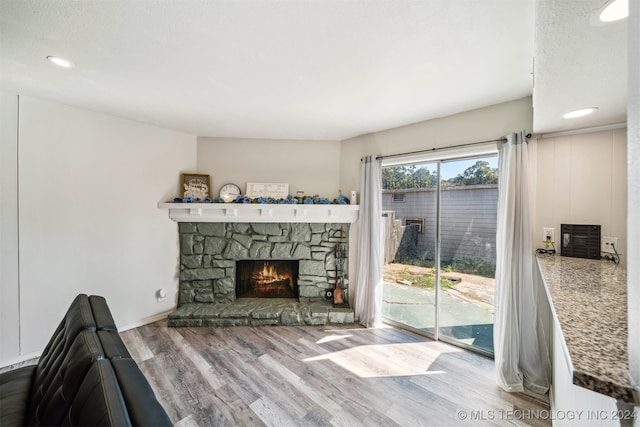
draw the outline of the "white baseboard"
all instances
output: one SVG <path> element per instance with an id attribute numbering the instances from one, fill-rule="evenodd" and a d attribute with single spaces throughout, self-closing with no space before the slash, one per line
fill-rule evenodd
<path id="1" fill-rule="evenodd" d="M 174 309 L 158 314 L 124 326 L 118 328 L 118 332 L 122 332 L 142 326 L 162 320 L 166 319 L 170 313 L 174 311 Z"/>
<path id="2" fill-rule="evenodd" d="M 128 330 L 158 321 L 166 319 L 170 313 L 174 311 L 174 309 L 168 311 L 146 318 L 128 325 L 123 326 L 118 328 L 118 331 L 121 332 Z M 12 366 L 21 364 L 30 360 L 39 358 L 41 354 L 41 350 L 40 352 L 34 352 L 18 356 L 8 359 L 0 361 L 0 369 Z"/>

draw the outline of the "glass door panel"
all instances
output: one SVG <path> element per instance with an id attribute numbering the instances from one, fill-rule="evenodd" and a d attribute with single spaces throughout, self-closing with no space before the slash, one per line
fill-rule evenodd
<path id="1" fill-rule="evenodd" d="M 383 269 L 384 286 L 382 312 L 386 321 L 418 331 L 430 336 L 487 353 L 493 353 L 493 339 L 495 248 L 498 191 L 497 184 L 497 156 L 479 158 L 436 162 L 384 168 L 382 176 L 382 199 L 385 261 Z"/>
<path id="2" fill-rule="evenodd" d="M 439 335 L 441 339 L 450 339 L 493 354 L 494 285 L 496 250 L 495 240 L 496 235 L 498 191 L 497 186 L 497 156 L 478 159 L 442 162 L 441 169 L 440 229 L 441 233 L 440 254 L 440 273 Z"/>
<path id="3" fill-rule="evenodd" d="M 383 269 L 384 286 L 382 312 L 386 320 L 416 329 L 420 329 L 428 334 L 434 334 L 436 325 L 436 281 L 435 268 L 437 212 L 437 163 L 428 163 L 396 167 L 384 168 L 382 175 L 382 202 L 385 249 L 385 263 Z"/>

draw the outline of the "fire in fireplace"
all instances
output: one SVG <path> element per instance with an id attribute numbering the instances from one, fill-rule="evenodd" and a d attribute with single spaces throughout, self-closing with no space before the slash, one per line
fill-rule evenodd
<path id="1" fill-rule="evenodd" d="M 236 298 L 298 298 L 298 286 L 297 282 L 299 266 L 299 260 L 238 260 L 236 263 Z"/>

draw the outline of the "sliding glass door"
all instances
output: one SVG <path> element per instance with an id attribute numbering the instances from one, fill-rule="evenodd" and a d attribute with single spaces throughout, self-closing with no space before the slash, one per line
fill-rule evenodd
<path id="1" fill-rule="evenodd" d="M 383 316 L 388 321 L 420 332 L 433 337 L 489 354 L 493 354 L 493 304 L 495 261 L 495 241 L 498 193 L 497 184 L 497 156 L 479 158 L 448 160 L 444 159 L 436 162 L 398 166 L 383 169 L 383 220 L 385 231 L 385 253 L 383 307 Z"/>
<path id="2" fill-rule="evenodd" d="M 439 337 L 446 337 L 488 352 L 493 352 L 493 322 L 494 306 L 493 302 L 496 252 L 495 247 L 498 193 L 497 184 L 497 164 L 497 157 L 489 158 L 445 162 L 441 164 L 440 242 L 441 278 L 442 299 L 439 309 Z"/>
<path id="3" fill-rule="evenodd" d="M 383 169 L 382 176 L 383 199 L 384 255 L 383 277 L 384 281 L 383 296 L 383 317 L 406 326 L 431 333 L 435 333 L 436 319 L 437 280 L 434 265 L 436 250 L 437 213 L 438 182 L 437 163 L 427 163 Z"/>

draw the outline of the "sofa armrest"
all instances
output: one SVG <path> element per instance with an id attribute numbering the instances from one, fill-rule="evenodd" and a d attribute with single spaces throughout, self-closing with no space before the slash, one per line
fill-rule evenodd
<path id="1" fill-rule="evenodd" d="M 172 422 L 158 401 L 149 383 L 133 359 L 121 358 L 123 359 L 112 359 L 111 362 L 117 377 L 133 425 L 144 426 L 173 426 Z"/>
<path id="2" fill-rule="evenodd" d="M 101 330 L 112 331 L 117 332 L 117 328 L 105 298 L 101 296 L 93 295 L 88 297 L 96 324 L 96 329 Z"/>
<path id="3" fill-rule="evenodd" d="M 131 358 L 130 354 L 124 343 L 117 332 L 102 330 L 97 332 L 101 344 L 105 354 L 106 358 L 110 359 L 123 358 Z"/>
<path id="4" fill-rule="evenodd" d="M 89 298 L 93 308 L 99 310 L 99 313 L 94 312 L 98 329 L 97 334 L 105 355 L 110 361 L 116 375 L 119 387 L 124 397 L 129 416 L 133 425 L 144 426 L 171 426 L 172 424 L 168 416 L 158 401 L 149 383 L 135 361 L 131 356 L 117 331 L 107 326 L 112 322 L 109 310 L 105 298 L 92 296 Z"/>

